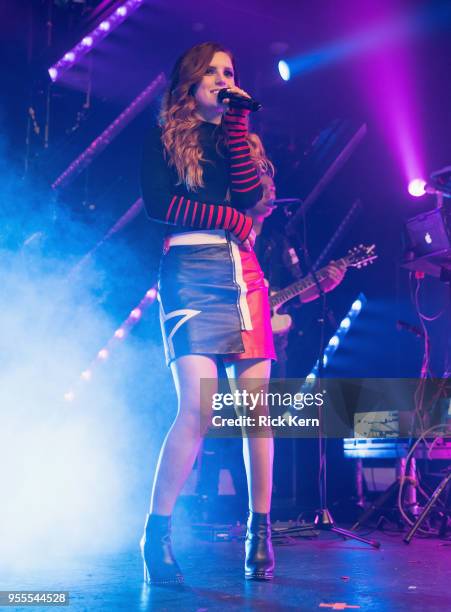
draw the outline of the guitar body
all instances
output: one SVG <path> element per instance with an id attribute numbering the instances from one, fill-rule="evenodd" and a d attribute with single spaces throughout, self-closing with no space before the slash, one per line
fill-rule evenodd
<path id="1" fill-rule="evenodd" d="M 328 276 L 327 266 L 316 272 L 316 279 L 311 274 L 305 278 L 295 282 L 281 290 L 275 291 L 270 291 L 271 323 L 272 330 L 274 334 L 283 334 L 288 332 L 292 324 L 292 318 L 287 314 L 278 314 L 278 310 L 282 304 L 299 295 L 302 299 L 303 292 L 307 292 L 319 282 L 324 281 Z M 339 263 L 347 268 L 351 267 L 360 268 L 372 263 L 378 258 L 375 252 L 375 245 L 365 246 L 361 244 L 348 251 L 348 255 L 335 262 Z M 265 278 L 265 284 L 269 286 L 268 282 Z"/>
<path id="2" fill-rule="evenodd" d="M 271 318 L 271 325 L 273 334 L 282 334 L 288 332 L 292 324 L 292 319 L 290 315 L 286 314 L 279 314 L 276 312 L 274 312 Z"/>
<path id="3" fill-rule="evenodd" d="M 286 314 L 278 314 L 278 308 L 273 308 L 271 311 L 271 327 L 274 334 L 283 334 L 288 332 L 291 327 L 292 323 L 292 319 L 290 315 Z M 277 293 L 276 291 L 270 291 L 270 295 L 273 295 Z M 267 283 L 266 278 L 264 283 Z"/>

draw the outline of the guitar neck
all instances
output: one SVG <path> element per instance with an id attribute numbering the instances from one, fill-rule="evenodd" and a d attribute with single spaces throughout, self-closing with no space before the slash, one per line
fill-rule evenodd
<path id="1" fill-rule="evenodd" d="M 304 278 L 291 284 L 283 289 L 270 296 L 269 300 L 271 309 L 279 306 L 298 295 L 316 285 L 315 279 L 311 273 Z M 326 267 L 316 272 L 316 277 L 320 283 L 328 277 L 328 273 Z M 347 261 L 345 257 L 336 262 L 347 266 Z"/>

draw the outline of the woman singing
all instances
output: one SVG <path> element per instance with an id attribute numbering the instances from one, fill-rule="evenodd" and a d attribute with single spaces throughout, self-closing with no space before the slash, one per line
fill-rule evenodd
<path id="1" fill-rule="evenodd" d="M 247 93 L 239 88 L 234 57 L 219 44 L 208 42 L 191 47 L 176 63 L 162 104 L 159 126 L 151 132 L 145 144 L 142 169 L 142 190 L 147 214 L 152 220 L 167 224 L 167 229 L 159 275 L 160 318 L 167 362 L 171 369 L 178 398 L 178 412 L 161 449 L 153 485 L 150 508 L 141 544 L 145 579 L 152 583 L 183 582 L 183 576 L 171 550 L 171 515 L 178 496 L 193 466 L 205 428 L 201 428 L 201 379 L 218 379 L 218 360 L 223 360 L 229 378 L 239 390 L 250 388 L 252 379 L 269 381 L 271 361 L 275 356 L 270 321 L 267 291 L 253 248 L 255 233 L 246 210 L 254 206 L 262 196 L 259 174 L 268 165 L 268 159 L 251 154 L 248 139 L 247 110 L 235 108 L 229 99 L 218 103 L 218 92 L 222 89 L 248 97 Z M 243 449 L 249 496 L 249 514 L 245 546 L 245 578 L 267 581 L 273 577 L 274 562 L 269 515 L 272 487 L 273 440 L 270 432 L 263 437 L 243 436 Z"/>

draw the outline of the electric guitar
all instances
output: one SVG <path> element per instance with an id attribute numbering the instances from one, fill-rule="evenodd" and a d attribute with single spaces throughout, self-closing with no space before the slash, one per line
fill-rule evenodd
<path id="1" fill-rule="evenodd" d="M 269 301 L 271 310 L 271 325 L 274 334 L 287 332 L 291 326 L 292 320 L 288 314 L 278 314 L 277 311 L 282 304 L 299 295 L 303 299 L 301 295 L 317 285 L 311 273 L 308 276 L 293 283 L 281 290 L 270 293 Z M 359 269 L 373 263 L 378 257 L 375 253 L 375 244 L 370 246 L 360 245 L 349 250 L 347 255 L 336 262 L 337 264 L 346 266 L 346 268 L 354 267 Z M 316 277 L 320 283 L 329 277 L 327 266 L 316 272 Z"/>

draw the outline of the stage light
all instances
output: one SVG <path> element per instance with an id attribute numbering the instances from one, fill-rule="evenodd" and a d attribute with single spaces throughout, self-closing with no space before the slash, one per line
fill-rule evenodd
<path id="1" fill-rule="evenodd" d="M 137 9 L 141 6 L 143 0 L 128 0 L 118 8 L 97 26 L 58 61 L 47 70 L 53 82 L 60 79 L 62 75 L 76 63 L 110 33 L 117 27 Z"/>
<path id="2" fill-rule="evenodd" d="M 70 402 L 74 400 L 75 399 L 75 395 L 73 391 L 69 391 L 64 394 L 64 400 Z"/>
<path id="3" fill-rule="evenodd" d="M 160 73 L 133 101 L 93 142 L 80 154 L 52 184 L 52 189 L 63 186 L 68 183 L 70 179 L 80 172 L 90 164 L 97 155 L 101 153 L 130 122 L 134 117 L 142 111 L 166 83 L 166 79 L 164 73 Z"/>
<path id="4" fill-rule="evenodd" d="M 142 314 L 142 312 L 140 308 L 136 308 L 132 310 L 130 314 L 130 318 L 137 320 L 141 318 Z"/>
<path id="5" fill-rule="evenodd" d="M 351 311 L 359 313 L 362 307 L 362 303 L 361 300 L 358 299 L 354 301 L 351 307 Z"/>
<path id="6" fill-rule="evenodd" d="M 123 339 L 128 332 L 136 325 L 141 318 L 144 311 L 147 308 L 154 302 L 157 295 L 157 291 L 156 287 L 150 287 L 146 292 L 139 303 L 130 313 L 126 320 L 115 331 L 112 338 L 106 344 L 97 354 L 96 359 L 92 362 L 88 368 L 81 373 L 80 378 L 86 382 L 90 380 L 95 367 L 97 367 L 100 361 L 106 361 L 114 347 L 118 345 L 118 341 Z M 70 394 L 74 395 L 74 391 L 70 390 L 65 395 L 66 401 L 72 401 Z M 78 380 L 77 386 L 80 382 Z"/>
<path id="7" fill-rule="evenodd" d="M 408 193 L 414 197 L 420 197 L 424 195 L 425 195 L 425 193 L 426 181 L 420 178 L 416 178 L 416 179 L 411 180 L 408 185 Z"/>
<path id="8" fill-rule="evenodd" d="M 281 77 L 284 81 L 289 81 L 291 76 L 290 68 L 287 62 L 281 59 L 278 63 L 278 67 L 279 73 Z"/>
<path id="9" fill-rule="evenodd" d="M 330 363 L 332 357 L 345 336 L 348 332 L 351 325 L 358 316 L 367 301 L 363 293 L 360 293 L 357 298 L 352 304 L 346 316 L 341 322 L 335 333 L 330 339 L 323 355 L 322 362 L 323 368 L 326 368 Z M 321 361 L 317 360 L 311 371 L 306 378 L 304 385 L 302 386 L 301 391 L 305 391 L 315 380 L 318 375 L 320 362 Z"/>
<path id="10" fill-rule="evenodd" d="M 333 335 L 329 341 L 329 346 L 334 347 L 338 347 L 340 340 L 338 336 L 337 335 Z"/>
<path id="11" fill-rule="evenodd" d="M 351 319 L 350 321 L 349 315 L 342 320 L 342 321 L 340 325 L 340 329 L 344 329 L 345 330 L 349 329 L 349 328 L 351 324 Z"/>

